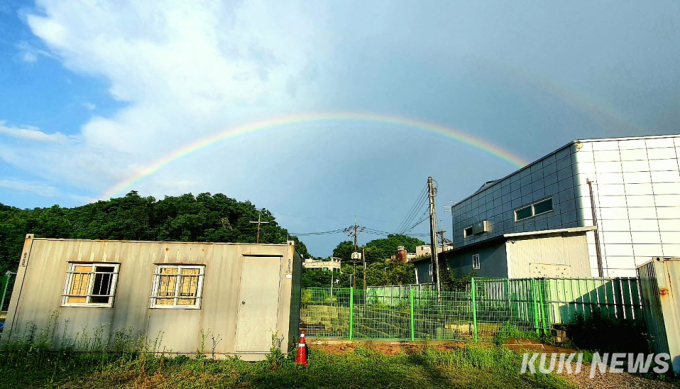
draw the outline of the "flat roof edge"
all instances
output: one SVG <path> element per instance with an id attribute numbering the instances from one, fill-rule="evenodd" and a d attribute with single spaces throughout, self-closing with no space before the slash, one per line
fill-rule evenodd
<path id="1" fill-rule="evenodd" d="M 251 243 L 229 242 L 207 242 L 191 241 L 187 242 L 183 241 L 161 241 L 139 240 L 130 240 L 114 239 L 110 240 L 104 239 L 80 239 L 33 237 L 32 240 L 55 241 L 84 242 L 103 242 L 126 243 L 144 243 L 167 244 L 192 244 L 215 245 L 236 245 L 267 246 L 289 246 L 289 242 L 283 243 Z"/>
<path id="2" fill-rule="evenodd" d="M 506 241 L 512 238 L 528 237 L 545 235 L 569 233 L 585 233 L 589 231 L 596 230 L 597 226 L 586 226 L 584 227 L 579 227 L 559 229 L 524 232 L 499 235 L 486 240 L 454 248 L 450 250 L 441 253 L 438 255 L 447 254 L 452 254 L 486 245 L 495 244 Z"/>
<path id="3" fill-rule="evenodd" d="M 548 230 L 532 231 L 516 233 L 505 234 L 501 235 L 505 238 L 520 237 L 528 236 L 545 235 L 565 233 L 575 233 L 592 231 L 598 228 L 595 226 L 585 226 L 583 227 L 566 228 L 560 229 Z"/>

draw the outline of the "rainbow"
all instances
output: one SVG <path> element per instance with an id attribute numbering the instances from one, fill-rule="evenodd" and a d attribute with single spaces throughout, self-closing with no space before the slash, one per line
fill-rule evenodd
<path id="1" fill-rule="evenodd" d="M 218 143 L 238 136 L 260 130 L 305 123 L 336 121 L 350 121 L 386 124 L 417 129 L 445 136 L 478 149 L 484 151 L 505 161 L 518 168 L 525 166 L 528 162 L 519 156 L 494 144 L 461 131 L 433 123 L 409 118 L 368 113 L 334 112 L 320 113 L 300 114 L 269 119 L 228 128 L 195 141 L 170 153 L 140 169 L 131 176 L 108 189 L 100 198 L 107 199 L 121 194 L 142 180 L 175 161 Z"/>

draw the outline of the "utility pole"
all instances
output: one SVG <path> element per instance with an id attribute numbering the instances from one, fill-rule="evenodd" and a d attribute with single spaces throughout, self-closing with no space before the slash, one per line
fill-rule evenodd
<path id="1" fill-rule="evenodd" d="M 358 230 L 359 226 L 358 225 L 356 217 L 355 219 L 355 223 L 353 227 L 352 226 L 353 231 L 350 235 L 354 237 L 354 252 L 357 252 L 358 246 Z"/>
<path id="2" fill-rule="evenodd" d="M 437 288 L 438 298 L 441 294 L 440 272 L 437 251 L 437 237 L 436 214 L 434 198 L 436 194 L 436 190 L 434 186 L 432 176 L 428 177 L 428 181 L 430 224 L 431 252 L 431 258 L 433 266 L 435 270 L 434 279 Z"/>
<path id="3" fill-rule="evenodd" d="M 366 263 L 365 250 L 365 246 L 362 250 L 363 268 L 364 268 L 363 275 L 363 289 L 365 290 L 367 289 L 366 278 Z"/>
<path id="4" fill-rule="evenodd" d="M 439 240 L 440 243 L 442 248 L 446 247 L 445 246 L 445 239 L 444 235 L 446 231 L 444 230 L 438 230 L 437 233 Z"/>
<path id="5" fill-rule="evenodd" d="M 357 260 L 361 254 L 358 253 L 358 232 L 364 228 L 359 226 L 355 216 L 355 224 L 345 229 L 344 232 L 349 232 L 349 236 L 354 238 L 354 250 L 351 257 L 353 264 L 353 278 L 352 287 L 356 287 L 356 264 Z M 365 264 L 364 266 L 364 277 L 365 275 Z"/>
<path id="6" fill-rule="evenodd" d="M 265 222 L 261 221 L 261 210 L 258 216 L 258 220 L 256 221 L 250 221 L 249 223 L 253 224 L 257 224 L 257 235 L 256 242 L 259 243 L 260 234 L 260 230 L 261 224 L 269 224 L 269 222 Z"/>

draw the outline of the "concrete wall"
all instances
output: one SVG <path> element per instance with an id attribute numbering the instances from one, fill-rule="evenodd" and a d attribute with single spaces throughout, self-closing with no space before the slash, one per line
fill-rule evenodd
<path id="1" fill-rule="evenodd" d="M 450 269 L 456 277 L 463 277 L 468 275 L 472 270 L 472 257 L 475 253 L 480 255 L 480 269 L 475 270 L 475 277 L 508 277 L 508 271 L 505 248 L 504 242 L 500 241 L 494 245 L 493 243 L 486 247 L 464 249 L 457 253 L 448 255 L 447 259 Z"/>
<path id="2" fill-rule="evenodd" d="M 51 314 L 58 313 L 56 337 L 75 338 L 78 333 L 89 332 L 91 337 L 97 328 L 102 328 L 104 339 L 111 339 L 116 329 L 131 328 L 135 332 L 146 334 L 149 339 L 161 339 L 160 350 L 192 354 L 201 348 L 201 331 L 208 332 L 221 340 L 214 349 L 217 354 L 239 354 L 246 360 L 262 359 L 271 346 L 272 333 L 278 335 L 284 351 L 298 339 L 291 339 L 293 326 L 297 328 L 295 316 L 291 314 L 292 305 L 299 304 L 299 286 L 292 287 L 295 281 L 299 284 L 300 257 L 296 255 L 292 244 L 267 245 L 256 244 L 104 241 L 34 239 L 29 235 L 26 239 L 2 341 L 20 337 L 29 326 L 35 324 L 39 330 L 48 326 Z M 61 306 L 70 261 L 116 263 L 120 265 L 113 307 L 105 308 Z M 150 309 L 150 297 L 154 278 L 155 264 L 184 264 L 205 265 L 201 309 Z M 242 302 L 242 282 L 262 288 L 276 288 L 277 301 L 247 301 L 252 304 L 259 304 L 254 311 L 271 312 L 266 321 L 276 323 L 275 327 L 249 332 L 254 339 L 248 343 L 248 350 L 238 349 L 236 337 L 237 331 L 244 333 L 244 320 L 256 321 L 257 317 L 246 318 L 238 313 L 246 306 Z M 257 261 L 261 258 L 271 263 L 272 257 L 281 258 L 277 273 L 266 276 L 275 281 L 267 285 L 257 285 L 258 278 L 245 279 L 242 275 L 244 261 Z M 205 344 L 206 352 L 212 352 L 212 344 Z M 252 305 L 248 305 L 249 312 L 253 312 Z"/>
<path id="3" fill-rule="evenodd" d="M 590 277 L 591 273 L 586 234 L 579 234 L 564 234 L 560 236 L 553 236 L 508 240 L 505 245 L 509 266 L 508 276 L 512 278 L 545 277 Z M 531 267 L 545 265 L 540 274 L 533 272 Z M 558 270 L 555 265 L 559 265 L 559 274 L 553 272 Z M 564 269 L 565 265 L 569 268 Z"/>

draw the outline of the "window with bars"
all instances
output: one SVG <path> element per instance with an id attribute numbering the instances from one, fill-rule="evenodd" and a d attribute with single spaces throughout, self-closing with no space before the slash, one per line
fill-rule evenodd
<path id="1" fill-rule="evenodd" d="M 194 309 L 200 309 L 205 265 L 194 265 L 190 266 L 180 265 L 157 265 L 154 277 L 153 289 L 151 299 L 151 308 L 171 308 Z"/>
<path id="2" fill-rule="evenodd" d="M 103 263 L 70 263 L 62 301 L 62 306 L 79 306 L 102 307 L 112 307 L 116 288 L 119 266 L 119 264 Z"/>

